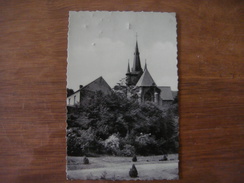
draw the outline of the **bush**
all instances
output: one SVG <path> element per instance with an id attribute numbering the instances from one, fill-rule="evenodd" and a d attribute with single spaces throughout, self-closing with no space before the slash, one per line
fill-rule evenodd
<path id="1" fill-rule="evenodd" d="M 84 157 L 83 162 L 85 164 L 89 164 L 89 159 L 86 157 Z"/>
<path id="2" fill-rule="evenodd" d="M 138 172 L 134 164 L 133 163 L 132 167 L 129 172 L 130 177 L 134 178 L 138 177 Z"/>
<path id="3" fill-rule="evenodd" d="M 119 139 L 116 134 L 111 135 L 108 139 L 105 140 L 104 144 L 106 149 L 108 153 L 110 153 L 114 155 L 118 155 L 120 154 L 119 143 Z"/>
<path id="4" fill-rule="evenodd" d="M 137 160 L 137 158 L 135 154 L 132 159 L 133 162 L 136 162 Z"/>
<path id="5" fill-rule="evenodd" d="M 81 147 L 81 142 L 77 135 L 77 134 L 74 128 L 72 129 L 68 129 L 67 132 L 67 155 L 70 156 L 80 156 L 84 155 L 83 153 L 83 149 Z"/>
<path id="6" fill-rule="evenodd" d="M 158 160 L 161 161 L 167 161 L 168 159 L 167 155 L 164 155 L 162 159 Z"/>
<path id="7" fill-rule="evenodd" d="M 157 146 L 158 148 L 157 142 L 154 138 L 149 136 L 149 134 L 144 134 L 146 135 L 143 135 L 136 137 L 135 142 L 136 150 L 137 154 L 144 155 L 156 154 L 158 153 L 158 149 Z"/>
<path id="8" fill-rule="evenodd" d="M 135 153 L 135 147 L 131 145 L 127 144 L 126 144 L 121 151 L 121 155 L 128 157 L 130 157 L 134 155 Z"/>

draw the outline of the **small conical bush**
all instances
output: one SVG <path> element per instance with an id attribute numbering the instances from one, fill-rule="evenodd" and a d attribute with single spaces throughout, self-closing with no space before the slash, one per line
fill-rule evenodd
<path id="1" fill-rule="evenodd" d="M 129 172 L 129 176 L 133 178 L 138 177 L 138 173 L 136 168 L 134 164 L 133 163 L 132 167 Z"/>
<path id="2" fill-rule="evenodd" d="M 86 157 L 84 157 L 83 162 L 85 164 L 89 164 L 89 159 Z"/>
<path id="3" fill-rule="evenodd" d="M 158 160 L 161 161 L 167 161 L 168 160 L 167 155 L 164 155 L 162 159 Z"/>
<path id="4" fill-rule="evenodd" d="M 163 160 L 165 161 L 169 160 L 168 159 L 167 155 L 164 155 Z"/>
<path id="5" fill-rule="evenodd" d="M 132 159 L 133 162 L 137 162 L 137 156 L 135 154 Z"/>

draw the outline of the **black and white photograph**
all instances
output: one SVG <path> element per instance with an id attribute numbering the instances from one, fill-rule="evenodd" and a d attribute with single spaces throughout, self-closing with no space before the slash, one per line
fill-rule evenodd
<path id="1" fill-rule="evenodd" d="M 179 125 L 178 102 L 177 33 L 176 13 L 150 12 L 86 11 L 69 11 L 69 17 L 67 59 L 67 121 L 66 138 L 67 146 L 66 169 L 67 180 L 168 180 L 179 179 Z"/>

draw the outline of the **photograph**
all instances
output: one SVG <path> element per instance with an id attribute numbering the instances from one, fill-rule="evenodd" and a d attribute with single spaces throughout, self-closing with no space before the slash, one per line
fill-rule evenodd
<path id="1" fill-rule="evenodd" d="M 70 11 L 67 38 L 68 42 L 67 49 L 67 97 L 66 102 L 67 106 L 66 137 L 67 150 L 66 165 L 66 176 L 68 180 L 172 180 L 179 179 L 179 143 L 178 82 L 177 39 L 177 26 L 176 13 L 172 12 L 94 11 Z"/>

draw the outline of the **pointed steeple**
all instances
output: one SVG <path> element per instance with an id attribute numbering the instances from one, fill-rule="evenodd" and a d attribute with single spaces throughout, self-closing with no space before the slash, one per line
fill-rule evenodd
<path id="1" fill-rule="evenodd" d="M 130 68 L 129 61 L 128 59 L 128 64 L 127 73 L 130 73 Z"/>
<path id="2" fill-rule="evenodd" d="M 144 73 L 145 71 L 146 69 L 147 71 L 147 63 L 145 58 L 145 62 Z"/>
<path id="3" fill-rule="evenodd" d="M 137 55 L 141 54 L 139 52 L 138 46 L 138 42 L 136 40 L 136 45 L 135 54 Z"/>
<path id="4" fill-rule="evenodd" d="M 136 45 L 134 55 L 134 60 L 132 70 L 132 72 L 142 72 L 142 70 L 140 60 L 140 55 L 138 47 L 138 43 L 136 40 Z"/>
<path id="5" fill-rule="evenodd" d="M 126 75 L 127 85 L 127 86 L 132 85 L 136 85 L 136 84 L 140 78 L 143 72 L 142 67 L 141 69 L 140 55 L 138 47 L 138 43 L 136 38 L 136 43 L 135 48 L 133 64 L 132 68 L 130 70 L 130 66 L 128 62 L 128 67 Z"/>

